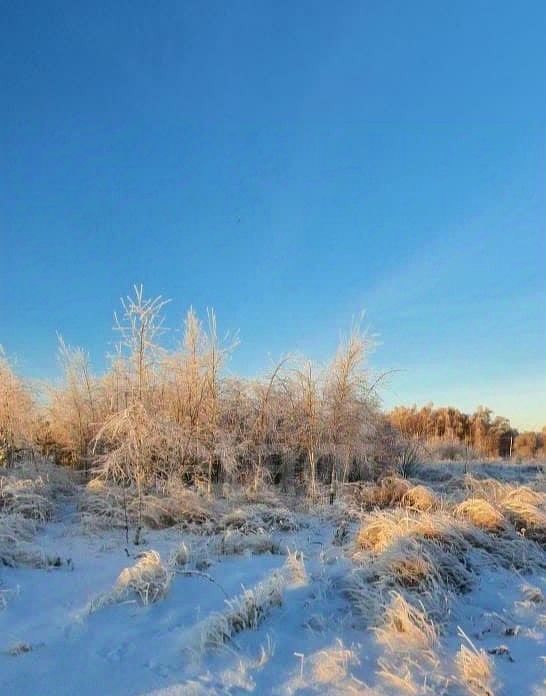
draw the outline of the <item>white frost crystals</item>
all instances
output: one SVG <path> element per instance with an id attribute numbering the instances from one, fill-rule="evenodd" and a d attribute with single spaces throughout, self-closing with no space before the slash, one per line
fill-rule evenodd
<path id="1" fill-rule="evenodd" d="M 156 602 L 167 594 L 172 578 L 172 572 L 162 564 L 159 554 L 154 550 L 142 553 L 134 565 L 126 568 L 121 572 L 113 589 L 96 597 L 88 606 L 91 613 L 111 604 L 127 601 L 135 596 L 142 605 L 146 605 Z"/>
<path id="2" fill-rule="evenodd" d="M 285 564 L 279 571 L 275 571 L 269 576 L 251 589 L 245 590 L 239 595 L 232 599 L 226 600 L 226 607 L 223 611 L 214 613 L 198 625 L 192 632 L 188 647 L 201 653 L 208 647 L 219 647 L 230 641 L 236 634 L 248 629 L 256 629 L 274 608 L 278 607 L 282 604 L 283 594 L 286 589 L 300 586 L 306 583 L 306 574 L 302 555 L 295 553 L 290 553 Z"/>

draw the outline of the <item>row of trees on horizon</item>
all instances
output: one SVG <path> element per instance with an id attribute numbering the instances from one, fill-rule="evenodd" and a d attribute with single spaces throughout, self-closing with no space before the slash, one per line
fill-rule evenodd
<path id="1" fill-rule="evenodd" d="M 468 448 L 470 452 L 486 457 L 512 457 L 531 458 L 543 456 L 546 433 L 546 426 L 539 432 L 530 431 L 520 432 L 512 426 L 508 418 L 494 415 L 493 410 L 480 405 L 471 415 L 452 407 L 435 407 L 432 403 L 419 408 L 415 405 L 411 407 L 399 406 L 386 415 L 390 423 L 407 438 L 417 438 L 426 443 L 434 450 L 436 449 L 449 455 L 450 447 L 453 451 L 452 458 L 462 451 L 460 446 Z"/>
<path id="2" fill-rule="evenodd" d="M 202 323 L 191 309 L 185 318 L 182 342 L 172 350 L 164 347 L 163 311 L 166 303 L 160 298 L 146 299 L 141 287 L 123 301 L 121 316 L 114 315 L 119 344 L 105 374 L 93 375 L 86 351 L 59 343 L 59 357 L 64 372 L 61 385 L 48 385 L 40 396 L 14 372 L 6 358 L 0 356 L 0 464 L 9 465 L 21 450 L 29 450 L 56 457 L 56 462 L 78 468 L 91 469 L 106 478 L 143 488 L 162 485 L 174 477 L 203 486 L 210 493 L 216 480 L 236 480 L 256 488 L 272 476 L 283 479 L 299 477 L 313 494 L 318 483 L 362 479 L 380 470 L 395 468 L 409 447 L 422 442 L 422 450 L 440 458 L 468 457 L 469 451 L 488 457 L 515 455 L 530 458 L 543 453 L 544 433 L 518 433 L 505 418 L 495 417 L 489 409 L 481 408 L 469 416 L 453 408 L 399 407 L 384 415 L 376 389 L 379 379 L 371 373 L 366 363 L 372 344 L 356 324 L 325 366 L 300 357 L 282 359 L 261 379 L 247 379 L 229 375 L 224 367 L 237 342 L 233 337 L 220 338 L 212 311 Z"/>

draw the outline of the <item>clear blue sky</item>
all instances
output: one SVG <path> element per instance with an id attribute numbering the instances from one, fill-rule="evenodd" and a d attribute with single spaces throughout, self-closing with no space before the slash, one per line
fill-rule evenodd
<path id="1" fill-rule="evenodd" d="M 2 2 L 0 145 L 0 342 L 31 377 L 55 374 L 56 330 L 70 343 L 86 346 L 99 369 L 111 339 L 112 313 L 134 282 L 143 282 L 149 293 L 172 297 L 167 323 L 178 327 L 188 306 L 216 308 L 221 328 L 239 329 L 242 341 L 231 366 L 252 375 L 283 352 L 299 350 L 321 360 L 331 352 L 340 333 L 362 309 L 381 343 L 371 360 L 375 369 L 402 368 L 383 392 L 386 405 L 430 401 L 471 409 L 483 402 L 521 427 L 546 424 L 546 4 L 542 2 L 261 2 L 73 2 Z"/>

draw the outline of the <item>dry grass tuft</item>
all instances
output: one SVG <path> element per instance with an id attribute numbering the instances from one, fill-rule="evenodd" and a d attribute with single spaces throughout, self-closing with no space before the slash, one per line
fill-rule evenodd
<path id="1" fill-rule="evenodd" d="M 438 640 L 437 630 L 428 617 L 423 606 L 419 608 L 411 604 L 398 592 L 392 592 L 391 601 L 386 608 L 381 626 L 375 629 L 378 642 L 394 652 L 401 651 L 405 652 L 420 651 L 422 656 L 430 656 L 437 644 Z"/>
<path id="2" fill-rule="evenodd" d="M 259 532 L 246 534 L 236 530 L 227 530 L 220 538 L 217 545 L 218 553 L 226 555 L 253 554 L 257 555 L 266 553 L 281 554 L 281 547 L 272 539 L 271 535 L 265 532 Z"/>
<path id="3" fill-rule="evenodd" d="M 421 513 L 400 508 L 372 512 L 365 517 L 357 536 L 353 560 L 359 564 L 349 578 L 348 591 L 358 611 L 367 619 L 379 617 L 385 610 L 383 598 L 394 590 L 415 606 L 414 600 L 420 600 L 432 618 L 440 617 L 452 593 L 464 593 L 470 590 L 480 569 L 484 565 L 523 569 L 545 567 L 544 554 L 538 545 L 529 542 L 509 525 L 494 535 L 463 518 L 473 513 L 482 526 L 493 527 L 500 517 L 490 511 L 490 504 L 472 500 L 456 509 L 456 518 L 445 510 Z"/>
<path id="4" fill-rule="evenodd" d="M 387 549 L 396 540 L 402 536 L 406 535 L 412 519 L 407 514 L 400 511 L 392 511 L 386 512 L 375 512 L 366 517 L 357 533 L 356 542 L 357 549 L 368 550 L 379 553 Z"/>
<path id="5" fill-rule="evenodd" d="M 457 654 L 455 660 L 457 674 L 459 681 L 469 694 L 473 696 L 494 696 L 493 671 L 493 667 L 490 657 L 482 650 L 477 650 L 471 642 L 469 647 L 463 644 Z"/>
<path id="6" fill-rule="evenodd" d="M 540 588 L 526 584 L 522 587 L 522 594 L 525 601 L 536 605 L 543 604 L 545 600 L 544 594 Z"/>
<path id="7" fill-rule="evenodd" d="M 348 580 L 348 593 L 357 611 L 367 620 L 376 620 L 385 613 L 384 599 L 393 591 L 412 598 L 412 603 L 421 600 L 430 616 L 441 617 L 452 593 L 464 593 L 470 589 L 474 580 L 474 575 L 467 565 L 463 554 L 454 553 L 431 540 L 406 537 L 401 537 L 398 541 L 379 554 L 367 554 L 360 566 L 354 569 Z"/>
<path id="8" fill-rule="evenodd" d="M 289 550 L 287 559 L 284 568 L 284 572 L 287 578 L 287 584 L 294 586 L 299 586 L 306 585 L 308 581 L 307 573 L 304 562 L 303 554 L 296 551 L 291 553 Z"/>
<path id="9" fill-rule="evenodd" d="M 250 590 L 245 590 L 241 595 L 226 601 L 227 607 L 223 612 L 214 613 L 199 625 L 197 632 L 198 649 L 202 651 L 209 647 L 220 647 L 231 640 L 238 633 L 245 630 L 256 629 L 273 609 L 282 604 L 282 594 L 285 584 L 285 580 L 282 574 L 274 574 Z"/>
<path id="10" fill-rule="evenodd" d="M 170 571 L 162 565 L 159 554 L 155 551 L 149 551 L 142 554 L 134 565 L 123 570 L 117 580 L 115 587 L 109 592 L 100 595 L 92 601 L 88 611 L 93 612 L 111 604 L 126 601 L 135 596 L 141 604 L 146 605 L 153 603 L 164 597 L 167 593 L 171 583 L 172 575 Z"/>
<path id="11" fill-rule="evenodd" d="M 476 478 L 469 474 L 464 477 L 463 486 L 469 491 L 473 497 L 477 497 L 485 499 L 494 504 L 500 504 L 507 494 L 515 488 L 509 484 L 502 482 L 492 478 Z"/>
<path id="12" fill-rule="evenodd" d="M 468 530 L 458 524 L 451 516 L 444 512 L 430 513 L 416 513 L 402 509 L 377 511 L 369 514 L 364 520 L 357 535 L 356 544 L 358 549 L 368 550 L 377 553 L 383 552 L 404 537 L 429 539 L 450 547 L 467 548 L 463 532 Z"/>
<path id="13" fill-rule="evenodd" d="M 498 565 L 523 569 L 546 566 L 544 555 L 538 545 L 529 543 L 507 523 L 500 534 L 493 535 L 459 515 L 455 517 L 444 511 L 416 514 L 415 512 L 396 509 L 372 512 L 365 518 L 357 535 L 355 558 L 358 559 L 362 552 L 378 554 L 399 543 L 404 538 L 428 540 L 467 565 L 478 559 L 480 564 Z M 477 505 L 472 504 L 455 508 L 455 513 L 463 511 L 476 510 Z M 530 538 L 539 540 L 538 532 L 541 527 L 535 527 Z M 490 522 L 498 516 L 486 515 L 485 520 Z M 488 512 L 489 508 L 479 508 Z"/>
<path id="14" fill-rule="evenodd" d="M 505 528 L 506 522 L 504 516 L 491 503 L 484 499 L 476 498 L 469 498 L 457 505 L 454 511 L 455 517 L 467 520 L 477 527 L 490 532 L 495 532 L 500 531 Z"/>
<path id="15" fill-rule="evenodd" d="M 516 500 L 521 504 L 533 506 L 543 506 L 546 502 L 546 496 L 542 493 L 534 490 L 527 486 L 523 485 L 521 486 L 517 486 L 508 491 L 502 501 L 504 505 L 509 504 L 511 501 Z"/>
<path id="16" fill-rule="evenodd" d="M 18 514 L 43 524 L 53 517 L 55 508 L 54 503 L 57 499 L 72 495 L 75 490 L 75 484 L 69 473 L 65 470 L 52 464 L 46 460 L 36 460 L 26 459 L 12 468 L 4 470 L 0 478 L 0 512 Z"/>
<path id="17" fill-rule="evenodd" d="M 40 477 L 25 479 L 12 475 L 6 476 L 0 476 L 0 511 L 19 515 L 44 523 L 53 517 L 54 508 L 49 496 L 48 486 L 44 480 Z"/>
<path id="18" fill-rule="evenodd" d="M 237 634 L 243 631 L 256 629 L 275 608 L 281 606 L 283 593 L 286 587 L 297 586 L 306 582 L 307 578 L 301 554 L 294 553 L 289 555 L 285 564 L 281 570 L 273 572 L 270 576 L 251 589 L 244 590 L 242 594 L 230 600 L 226 600 L 226 609 L 222 612 L 213 613 L 198 626 L 192 643 L 196 644 L 198 651 L 202 652 L 209 647 L 220 647 L 228 642 Z"/>
<path id="19" fill-rule="evenodd" d="M 135 522 L 129 512 L 127 499 L 128 495 L 121 487 L 105 483 L 99 479 L 93 479 L 87 485 L 82 493 L 79 503 L 82 525 L 85 530 L 92 533 L 105 529 L 122 528 Z"/>
<path id="20" fill-rule="evenodd" d="M 349 665 L 358 663 L 356 655 L 353 651 L 344 647 L 340 639 L 334 647 L 319 651 L 311 659 L 311 672 L 313 683 L 324 685 L 329 684 L 336 685 L 347 678 Z"/>
<path id="21" fill-rule="evenodd" d="M 300 528 L 299 522 L 293 513 L 287 509 L 283 507 L 272 508 L 264 504 L 254 504 L 237 508 L 223 515 L 218 524 L 218 531 L 233 530 L 238 530 L 244 533 L 256 533 L 275 530 L 284 531 L 294 531 Z"/>
<path id="22" fill-rule="evenodd" d="M 142 521 L 148 528 L 159 529 L 180 525 L 186 527 L 203 525 L 213 520 L 213 513 L 211 507 L 206 505 L 201 497 L 193 491 L 179 487 L 175 487 L 162 497 L 150 494 L 143 497 Z M 136 514 L 136 501 L 133 501 L 134 510 Z"/>
<path id="23" fill-rule="evenodd" d="M 44 553 L 31 543 L 37 530 L 35 522 L 31 519 L 26 518 L 19 514 L 2 514 L 0 516 L 0 565 L 15 567 L 23 565 L 39 568 L 49 565 L 48 560 Z"/>
<path id="24" fill-rule="evenodd" d="M 191 568 L 200 572 L 204 571 L 212 565 L 212 561 L 209 555 L 209 546 L 206 544 L 195 544 L 189 547 L 185 542 L 181 542 L 172 552 L 169 558 L 168 567 L 175 572 L 186 570 L 191 573 Z"/>
<path id="25" fill-rule="evenodd" d="M 480 497 L 500 506 L 512 500 L 516 500 L 527 505 L 538 506 L 542 505 L 546 503 L 546 495 L 527 486 L 523 485 L 517 485 L 491 478 L 480 479 L 467 475 L 464 480 L 465 487 L 473 493 L 476 497 Z"/>
<path id="26" fill-rule="evenodd" d="M 172 552 L 169 561 L 169 566 L 174 567 L 181 567 L 186 566 L 189 562 L 191 555 L 189 547 L 183 542 Z"/>
<path id="27" fill-rule="evenodd" d="M 94 478 L 89 480 L 85 487 L 86 491 L 91 494 L 102 494 L 106 492 L 107 488 L 107 484 L 103 479 L 99 478 Z"/>
<path id="28" fill-rule="evenodd" d="M 82 525 L 89 531 L 112 528 L 124 528 L 127 524 L 132 527 L 140 522 L 151 529 L 160 529 L 180 525 L 186 528 L 206 526 L 214 520 L 215 514 L 212 506 L 192 490 L 176 484 L 170 484 L 164 495 L 144 494 L 140 501 L 135 488 L 123 488 L 94 478 L 87 485 L 80 501 L 80 506 Z"/>
<path id="29" fill-rule="evenodd" d="M 394 476 L 386 476 L 377 485 L 364 487 L 360 491 L 360 501 L 365 507 L 372 508 L 376 507 L 383 508 L 392 507 L 401 503 L 404 497 L 412 487 L 412 484 L 406 479 Z"/>
<path id="30" fill-rule="evenodd" d="M 265 643 L 261 644 L 258 651 L 253 655 L 240 655 L 236 665 L 222 670 L 214 676 L 214 682 L 219 686 L 215 689 L 209 680 L 208 687 L 203 696 L 221 696 L 226 694 L 239 693 L 249 693 L 255 691 L 256 684 L 253 675 L 257 671 L 261 671 L 270 661 L 273 658 L 275 650 L 275 644 L 268 635 Z M 184 689 L 178 696 L 197 696 L 197 692 L 192 691 L 187 693 Z M 159 695 L 154 692 L 154 696 L 159 696 Z"/>
<path id="31" fill-rule="evenodd" d="M 248 533 L 255 533 L 263 529 L 262 524 L 262 520 L 257 518 L 248 507 L 244 508 L 240 507 L 230 511 L 222 516 L 219 522 L 219 531 L 226 530 L 237 530 Z"/>
<path id="32" fill-rule="evenodd" d="M 284 507 L 271 508 L 261 505 L 260 508 L 260 515 L 266 528 L 272 530 L 287 531 L 296 531 L 301 528 L 301 523 L 291 511 Z"/>
<path id="33" fill-rule="evenodd" d="M 169 587 L 171 578 L 168 572 L 162 564 L 159 554 L 153 550 L 144 553 L 133 566 L 124 569 L 118 578 L 116 585 L 116 591 L 124 597 L 134 593 L 138 596 L 139 600 L 145 605 L 152 603 L 165 596 Z"/>
<path id="34" fill-rule="evenodd" d="M 409 488 L 402 498 L 401 502 L 403 506 L 410 507 L 416 510 L 427 512 L 438 507 L 439 501 L 436 495 L 429 487 L 422 485 L 416 485 Z"/>
<path id="35" fill-rule="evenodd" d="M 546 511 L 529 502 L 525 494 L 521 499 L 514 494 L 503 501 L 502 507 L 504 511 L 519 532 L 528 538 L 541 543 L 546 542 Z"/>
<path id="36" fill-rule="evenodd" d="M 448 592 L 464 593 L 470 590 L 474 581 L 473 572 L 468 568 L 464 554 L 455 550 L 447 550 L 433 541 L 425 539 L 419 540 L 407 539 L 396 548 L 392 549 L 385 554 L 381 564 L 392 579 L 394 587 L 402 587 L 426 592 L 433 596 L 436 592 L 443 596 Z"/>
<path id="37" fill-rule="evenodd" d="M 421 682 L 417 682 L 414 672 L 411 668 L 416 666 L 398 660 L 392 661 L 383 657 L 378 660 L 378 668 L 377 675 L 394 691 L 388 693 L 403 694 L 407 694 L 410 696 L 436 696 L 437 692 L 427 685 L 426 676 Z"/>
<path id="38" fill-rule="evenodd" d="M 525 583 L 522 588 L 522 593 L 523 599 L 518 601 L 514 602 L 514 606 L 519 609 L 536 611 L 538 607 L 542 607 L 545 601 L 545 597 L 544 594 L 540 588 Z M 543 622 L 539 617 L 539 624 Z"/>
<path id="39" fill-rule="evenodd" d="M 222 496 L 230 500 L 233 504 L 240 505 L 257 504 L 266 505 L 270 507 L 280 507 L 281 503 L 274 489 L 268 485 L 268 481 L 263 481 L 259 487 L 235 485 L 225 482 L 222 487 Z"/>
<path id="40" fill-rule="evenodd" d="M 528 538 L 541 543 L 546 542 L 546 495 L 527 486 L 518 486 L 505 482 L 501 482 L 494 479 L 475 479 L 471 477 L 465 477 L 465 485 L 476 495 L 487 500 L 497 506 L 502 512 L 514 525 L 518 531 Z"/>

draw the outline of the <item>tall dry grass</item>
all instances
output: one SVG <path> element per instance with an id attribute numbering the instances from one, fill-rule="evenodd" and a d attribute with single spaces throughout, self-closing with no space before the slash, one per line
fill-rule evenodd
<path id="1" fill-rule="evenodd" d="M 460 632 L 462 637 L 466 640 L 468 644 L 462 644 L 455 658 L 455 663 L 458 680 L 470 696 L 494 696 L 495 691 L 494 674 L 493 664 L 490 657 L 486 654 L 484 650 L 477 649 L 464 633 Z"/>
<path id="2" fill-rule="evenodd" d="M 483 566 L 497 566 L 527 571 L 546 567 L 543 549 L 535 541 L 542 522 L 537 518 L 533 534 L 523 534 L 518 525 L 511 524 L 508 514 L 504 515 L 491 503 L 482 499 L 470 498 L 455 505 L 441 500 L 438 509 L 423 512 L 413 508 L 398 507 L 373 511 L 365 515 L 356 536 L 352 559 L 357 563 L 348 580 L 348 591 L 359 613 L 368 620 L 373 621 L 386 614 L 385 599 L 394 592 L 415 607 L 417 601 L 422 602 L 424 609 L 433 618 L 442 616 L 453 595 L 468 592 L 473 586 Z M 517 487 L 505 492 L 509 498 L 501 500 L 505 512 L 508 504 L 525 511 L 527 524 L 535 520 L 529 517 L 528 493 L 523 490 L 523 502 L 517 507 Z"/>

